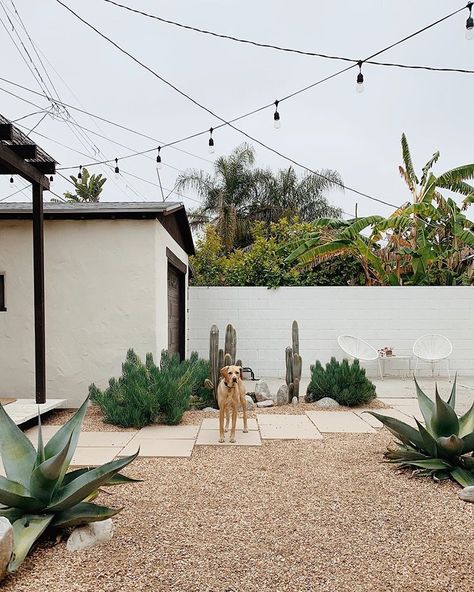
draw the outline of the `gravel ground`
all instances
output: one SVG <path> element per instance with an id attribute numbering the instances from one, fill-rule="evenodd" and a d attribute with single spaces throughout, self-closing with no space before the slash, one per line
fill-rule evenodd
<path id="1" fill-rule="evenodd" d="M 181 592 L 350 592 L 468 592 L 472 587 L 474 505 L 459 501 L 456 487 L 450 483 L 439 484 L 397 473 L 392 467 L 379 461 L 391 437 L 385 430 L 377 434 L 325 435 L 323 442 L 287 441 L 264 442 L 261 448 L 239 447 L 196 447 L 191 459 L 140 459 L 127 472 L 145 482 L 111 489 L 111 495 L 100 495 L 99 502 L 125 508 L 115 519 L 116 531 L 113 540 L 103 546 L 74 554 L 67 551 L 64 542 L 54 547 L 39 546 L 17 574 L 3 582 L 3 592 L 30 592 L 34 590 L 85 592 L 132 591 Z"/>
<path id="2" fill-rule="evenodd" d="M 100 410 L 97 406 L 91 405 L 88 410 L 83 425 L 83 431 L 130 431 L 130 428 L 122 428 L 109 424 L 104 423 L 102 419 L 102 414 Z M 256 413 L 271 414 L 304 414 L 305 411 L 314 410 L 320 410 L 315 404 L 300 402 L 298 406 L 288 405 L 256 410 L 248 412 L 248 417 L 256 417 Z M 42 417 L 42 421 L 43 425 L 60 425 L 66 422 L 76 410 L 64 409 L 66 410 L 55 410 Z M 183 417 L 182 424 L 188 425 L 195 424 L 200 424 L 203 418 L 210 417 L 217 417 L 217 412 L 187 411 Z M 383 403 L 377 400 L 375 400 L 362 407 L 375 409 L 386 407 Z M 344 411 L 351 410 L 351 408 L 341 406 L 340 408 L 330 409 L 330 411 Z M 355 406 L 352 410 L 358 410 Z"/>

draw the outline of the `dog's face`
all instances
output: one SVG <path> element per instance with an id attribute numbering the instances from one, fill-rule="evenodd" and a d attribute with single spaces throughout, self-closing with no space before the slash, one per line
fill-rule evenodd
<path id="1" fill-rule="evenodd" d="M 238 383 L 239 379 L 242 379 L 242 367 L 234 365 L 230 365 L 225 367 L 221 369 L 221 375 L 228 386 L 229 385 Z"/>

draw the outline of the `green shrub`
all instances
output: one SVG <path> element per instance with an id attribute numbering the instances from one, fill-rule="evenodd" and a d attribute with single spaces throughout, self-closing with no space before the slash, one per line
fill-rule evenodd
<path id="1" fill-rule="evenodd" d="M 124 427 L 140 428 L 158 422 L 175 425 L 180 422 L 184 412 L 188 407 L 191 396 L 199 395 L 208 371 L 205 361 L 198 359 L 198 355 L 193 351 L 189 360 L 180 361 L 179 356 L 162 352 L 159 366 L 155 365 L 152 354 L 148 352 L 145 365 L 131 348 L 122 366 L 122 374 L 118 379 L 110 378 L 108 388 L 102 391 L 93 384 L 89 388 L 90 397 L 93 403 L 99 406 L 104 415 L 105 422 Z"/>
<path id="2" fill-rule="evenodd" d="M 311 367 L 311 381 L 308 387 L 305 398 L 306 402 L 314 402 L 324 397 L 331 397 L 340 404 L 346 406 L 354 406 L 369 402 L 375 398 L 376 394 L 374 384 L 366 378 L 365 369 L 361 368 L 358 360 L 354 360 L 351 364 L 345 359 L 340 363 L 333 356 L 330 362 L 326 364 L 325 369 L 318 360 L 315 365 Z"/>

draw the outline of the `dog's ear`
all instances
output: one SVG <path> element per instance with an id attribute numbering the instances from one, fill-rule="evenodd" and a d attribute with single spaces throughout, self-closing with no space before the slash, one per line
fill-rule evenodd
<path id="1" fill-rule="evenodd" d="M 223 377 L 225 381 L 226 380 L 228 379 L 228 374 L 229 366 L 226 366 L 222 368 L 220 372 L 222 379 Z"/>
<path id="2" fill-rule="evenodd" d="M 243 380 L 243 368 L 240 366 L 239 365 L 240 379 Z"/>

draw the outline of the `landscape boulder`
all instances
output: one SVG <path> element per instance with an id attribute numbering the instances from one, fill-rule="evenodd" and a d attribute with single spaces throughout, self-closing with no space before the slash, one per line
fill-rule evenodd
<path id="1" fill-rule="evenodd" d="M 255 386 L 255 395 L 257 402 L 259 402 L 272 399 L 269 388 L 266 382 L 262 381 L 258 381 Z"/>
<path id="2" fill-rule="evenodd" d="M 459 497 L 463 500 L 469 502 L 474 503 L 474 486 L 467 486 L 459 493 Z"/>
<path id="3" fill-rule="evenodd" d="M 257 402 L 257 407 L 262 408 L 270 407 L 274 406 L 274 401 L 270 399 L 269 400 L 265 400 L 263 401 Z"/>
<path id="4" fill-rule="evenodd" d="M 314 403 L 316 406 L 322 408 L 335 408 L 340 407 L 340 404 L 335 400 L 329 397 L 324 397 Z"/>
<path id="5" fill-rule="evenodd" d="M 5 577 L 8 565 L 10 561 L 13 550 L 14 538 L 13 533 L 13 529 L 8 519 L 0 516 L 0 582 Z"/>
<path id="6" fill-rule="evenodd" d="M 283 405 L 288 403 L 289 391 L 288 387 L 285 383 L 284 385 L 280 386 L 277 392 L 275 400 L 275 404 L 278 405 Z"/>
<path id="7" fill-rule="evenodd" d="M 114 529 L 113 522 L 110 518 L 103 521 L 94 522 L 84 526 L 81 526 L 75 529 L 68 538 L 66 546 L 69 551 L 78 551 L 87 549 L 108 541 L 112 538 Z"/>

